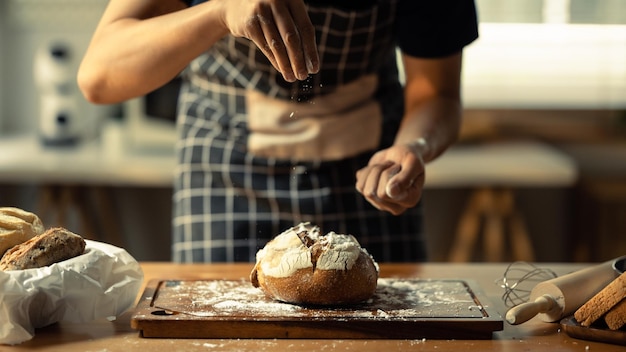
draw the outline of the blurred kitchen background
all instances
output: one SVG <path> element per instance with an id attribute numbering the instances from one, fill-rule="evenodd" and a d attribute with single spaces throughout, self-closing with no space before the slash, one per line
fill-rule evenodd
<path id="1" fill-rule="evenodd" d="M 463 93 L 466 109 L 461 141 L 448 154 L 428 166 L 424 201 L 432 261 L 600 261 L 626 254 L 626 0 L 477 0 L 481 38 L 465 50 Z M 0 206 L 17 206 L 38 213 L 47 226 L 62 225 L 84 236 L 124 247 L 139 260 L 169 260 L 174 130 L 173 123 L 177 86 L 175 81 L 147 96 L 118 105 L 96 106 L 86 103 L 76 89 L 75 72 L 107 0 L 1 0 L 0 5 Z"/>

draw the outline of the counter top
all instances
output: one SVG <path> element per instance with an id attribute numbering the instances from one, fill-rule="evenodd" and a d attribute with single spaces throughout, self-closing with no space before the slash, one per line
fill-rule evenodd
<path id="1" fill-rule="evenodd" d="M 72 147 L 45 148 L 34 135 L 0 137 L 0 181 L 17 183 L 30 182 L 69 184 L 172 187 L 175 164 L 174 150 L 165 148 L 156 150 L 128 148 L 107 139 L 108 143 L 91 142 Z M 576 182 L 578 175 L 576 163 L 566 154 L 544 143 L 531 141 L 485 143 L 468 145 L 459 144 L 452 147 L 440 157 L 426 166 L 426 188 L 447 187 L 503 186 L 516 187 L 568 187 Z"/>
<path id="2" fill-rule="evenodd" d="M 170 153 L 163 150 L 152 152 L 143 150 L 119 149 L 123 146 L 110 145 L 105 149 L 101 143 L 95 141 L 72 146 L 64 146 L 44 147 L 34 135 L 17 135 L 15 136 L 3 136 L 0 140 L 0 181 L 21 183 L 27 182 L 70 184 L 105 185 L 119 185 L 144 187 L 153 186 L 171 187 L 173 181 L 175 162 L 173 147 Z"/>
<path id="3" fill-rule="evenodd" d="M 355 351 L 382 351 L 386 350 L 401 351 L 512 351 L 624 351 L 622 346 L 575 339 L 562 332 L 559 324 L 542 322 L 537 317 L 522 325 L 512 326 L 505 323 L 504 330 L 494 333 L 493 340 L 367 340 L 261 339 L 175 339 L 143 338 L 130 327 L 131 310 L 114 321 L 104 319 L 85 324 L 61 323 L 37 330 L 33 339 L 17 346 L 0 346 L 1 351 L 22 351 L 26 350 L 49 351 L 99 351 L 116 352 L 180 350 L 189 351 L 303 351 L 307 352 L 328 350 Z M 496 283 L 504 273 L 508 264 L 446 264 L 428 263 L 424 264 L 381 264 L 381 277 L 436 278 L 458 278 L 475 280 L 501 315 L 505 314 L 506 308 L 501 300 L 502 290 Z M 142 263 L 146 282 L 152 279 L 238 279 L 248 277 L 252 264 L 196 264 Z M 548 268 L 561 275 L 587 267 L 583 264 L 556 264 L 547 263 L 538 265 Z"/>

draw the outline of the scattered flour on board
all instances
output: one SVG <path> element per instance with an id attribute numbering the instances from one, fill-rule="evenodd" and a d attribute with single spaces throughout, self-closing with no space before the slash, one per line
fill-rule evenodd
<path id="1" fill-rule="evenodd" d="M 440 317 L 443 311 L 447 317 L 483 317 L 483 308 L 477 305 L 463 281 L 447 280 L 392 279 L 380 278 L 375 295 L 366 302 L 354 306 L 322 308 L 305 307 L 281 302 L 267 298 L 260 289 L 254 287 L 245 280 L 175 281 L 168 287 L 162 287 L 159 296 L 167 299 L 156 298 L 155 305 L 163 309 L 205 317 L 236 316 L 251 319 L 279 316 L 325 318 L 330 317 L 336 319 L 347 318 L 380 319 L 405 319 L 415 317 Z"/>

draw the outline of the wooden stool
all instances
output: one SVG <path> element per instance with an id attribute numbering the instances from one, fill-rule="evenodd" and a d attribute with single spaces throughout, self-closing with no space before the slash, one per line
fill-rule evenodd
<path id="1" fill-rule="evenodd" d="M 499 262 L 505 259 L 505 250 L 509 249 L 512 254 L 512 259 L 523 261 L 534 261 L 535 256 L 530 237 L 528 233 L 524 219 L 520 213 L 515 207 L 514 193 L 512 189 L 506 188 L 481 188 L 473 191 L 459 220 L 456 235 L 449 256 L 449 262 L 467 262 L 473 260 L 473 253 L 480 236 L 481 222 L 483 229 L 482 237 L 484 260 L 492 262 Z M 510 241 L 507 248 L 507 234 Z"/>
<path id="2" fill-rule="evenodd" d="M 520 187 L 555 187 L 560 188 L 573 185 L 578 177 L 577 167 L 569 156 L 545 144 L 532 141 L 500 141 L 480 144 L 464 145 L 456 145 L 426 167 L 426 188 L 471 188 L 472 192 L 458 221 L 456 230 L 448 254 L 448 261 L 461 262 L 471 261 L 474 257 L 476 246 L 481 238 L 485 261 L 507 261 L 511 259 L 518 260 L 531 261 L 535 260 L 535 252 L 522 214 L 516 206 L 513 188 Z"/>

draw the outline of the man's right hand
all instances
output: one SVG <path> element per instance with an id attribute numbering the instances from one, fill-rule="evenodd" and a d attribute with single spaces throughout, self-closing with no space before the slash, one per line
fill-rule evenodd
<path id="1" fill-rule="evenodd" d="M 278 71 L 282 73 L 284 79 L 290 82 L 307 79 L 308 75 L 319 72 L 319 58 L 315 38 L 315 31 L 302 0 L 219 0 L 222 8 L 224 26 L 235 36 L 248 38 L 254 42 Z"/>

